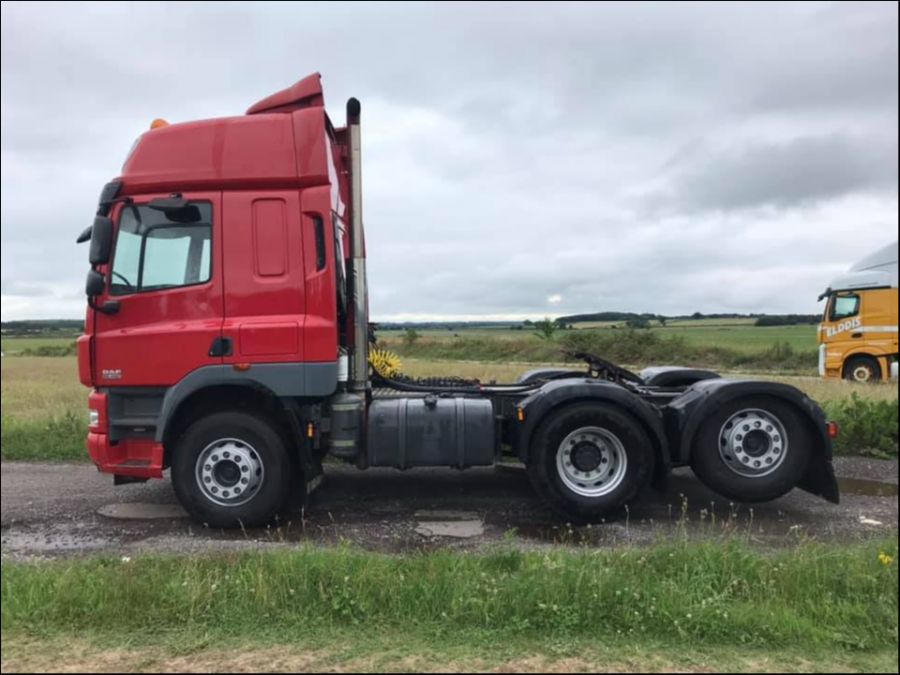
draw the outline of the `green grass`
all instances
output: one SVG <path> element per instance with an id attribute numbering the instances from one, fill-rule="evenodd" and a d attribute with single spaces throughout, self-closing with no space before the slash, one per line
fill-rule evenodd
<path id="1" fill-rule="evenodd" d="M 38 420 L 24 420 L 3 416 L 0 432 L 0 456 L 4 460 L 29 461 L 88 461 L 89 458 L 85 446 L 87 431 L 87 411 L 77 416 L 72 411 L 61 415 Z"/>
<path id="2" fill-rule="evenodd" d="M 0 456 L 5 460 L 60 461 L 88 461 L 84 443 L 86 428 L 88 390 L 78 382 L 76 359 L 70 358 L 15 357 L 0 361 L 2 396 L 2 427 L 0 431 Z M 798 387 L 823 405 L 831 417 L 840 424 L 842 431 L 835 450 L 842 454 L 897 455 L 897 388 L 895 384 L 859 385 L 814 377 L 755 375 L 761 378 L 785 382 Z M 403 371 L 415 377 L 450 375 L 478 378 L 485 382 L 491 381 L 512 382 L 521 373 L 535 366 L 524 362 L 494 361 L 464 361 L 456 359 L 403 358 Z M 533 337 L 527 344 L 540 348 L 543 343 Z"/>
<path id="3" fill-rule="evenodd" d="M 817 353 L 814 342 L 803 348 L 794 347 L 794 343 L 804 342 L 791 338 L 790 331 L 782 327 L 770 328 L 741 327 L 731 331 L 724 329 L 723 335 L 763 332 L 767 337 L 739 342 L 723 340 L 689 338 L 695 329 L 685 330 L 676 328 L 655 330 L 605 329 L 560 331 L 551 340 L 541 340 L 533 333 L 519 333 L 518 337 L 499 339 L 486 336 L 471 337 L 461 333 L 459 337 L 425 336 L 410 344 L 400 338 L 380 336 L 379 343 L 403 356 L 424 359 L 543 362 L 564 360 L 563 350 L 588 351 L 613 361 L 638 367 L 669 364 L 725 369 L 739 368 L 813 374 L 817 364 Z M 779 335 L 787 335 L 787 340 L 777 340 Z"/>
<path id="4" fill-rule="evenodd" d="M 812 325 L 781 326 L 775 327 L 757 327 L 752 325 L 684 325 L 672 324 L 665 327 L 653 327 L 649 331 L 666 336 L 680 336 L 692 344 L 703 346 L 717 346 L 750 353 L 763 350 L 777 343 L 788 344 L 796 351 L 815 351 L 817 347 L 817 327 Z"/>
<path id="5" fill-rule="evenodd" d="M 443 551 L 398 558 L 348 549 L 315 549 L 193 557 L 189 566 L 181 557 L 147 556 L 128 561 L 110 558 L 2 564 L 2 623 L 4 633 L 49 636 L 62 635 L 168 636 L 181 641 L 189 634 L 209 640 L 274 636 L 283 641 L 315 629 L 356 628 L 370 634 L 413 627 L 430 633 L 456 635 L 486 630 L 498 638 L 514 635 L 574 639 L 605 635 L 703 646 L 738 645 L 772 648 L 828 647 L 867 650 L 897 646 L 898 602 L 897 564 L 879 561 L 879 553 L 896 558 L 897 542 L 896 538 L 838 547 L 806 542 L 773 554 L 757 552 L 738 541 L 686 543 L 614 551 L 525 553 L 503 549 L 480 555 Z"/>
<path id="6" fill-rule="evenodd" d="M 16 356 L 43 349 L 49 348 L 55 350 L 68 348 L 75 341 L 76 337 L 4 337 L 0 342 L 5 356 Z"/>
<path id="7" fill-rule="evenodd" d="M 850 651 L 834 645 L 819 648 L 759 647 L 739 645 L 704 646 L 650 638 L 637 641 L 607 634 L 585 637 L 524 636 L 490 631 L 428 631 L 412 625 L 402 628 L 378 627 L 377 632 L 350 628 L 318 629 L 313 627 L 282 636 L 233 636 L 225 643 L 190 632 L 181 639 L 169 633 L 137 635 L 45 637 L 3 633 L 2 672 L 291 672 L 385 672 L 389 673 L 472 672 L 771 672 L 775 673 L 868 672 L 897 672 L 897 652 L 888 648 Z"/>
<path id="8" fill-rule="evenodd" d="M 839 424 L 840 434 L 834 444 L 836 454 L 867 454 L 883 457 L 898 457 L 898 403 L 896 399 L 892 401 L 882 401 L 865 399 L 854 393 L 849 399 L 827 402 L 824 406 L 829 418 Z"/>
<path id="9" fill-rule="evenodd" d="M 357 628 L 309 629 L 282 636 L 233 636 L 225 643 L 190 632 L 181 639 L 169 633 L 137 635 L 45 637 L 3 633 L 2 672 L 291 672 L 402 672 L 406 673 L 455 672 L 771 672 L 775 673 L 868 672 L 897 672 L 898 662 L 896 649 L 848 650 L 834 645 L 811 649 L 804 647 L 757 647 L 741 645 L 698 646 L 688 642 L 649 638 L 638 641 L 608 634 L 585 637 L 524 636 L 490 631 L 430 631 L 411 625 L 404 628 L 380 627 L 374 632 Z"/>

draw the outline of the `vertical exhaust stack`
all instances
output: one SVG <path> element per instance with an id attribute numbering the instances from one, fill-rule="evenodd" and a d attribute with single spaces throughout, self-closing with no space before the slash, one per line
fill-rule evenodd
<path id="1" fill-rule="evenodd" d="M 360 118 L 361 106 L 357 98 L 350 98 L 347 103 L 347 127 L 349 132 L 351 180 L 351 262 L 353 329 L 353 350 L 351 362 L 350 385 L 351 391 L 364 393 L 369 389 L 368 364 L 368 316 L 365 243 L 362 215 L 361 152 Z"/>

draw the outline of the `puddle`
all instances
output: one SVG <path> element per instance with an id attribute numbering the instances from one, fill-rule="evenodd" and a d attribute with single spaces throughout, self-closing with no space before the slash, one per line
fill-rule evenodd
<path id="1" fill-rule="evenodd" d="M 865 479 L 843 478 L 839 478 L 838 481 L 839 488 L 842 495 L 852 495 L 882 497 L 898 496 L 898 486 L 897 484 Z"/>
<path id="2" fill-rule="evenodd" d="M 98 509 L 98 514 L 109 518 L 123 520 L 146 520 L 167 519 L 186 518 L 187 514 L 182 507 L 176 504 L 160 504 L 136 502 L 127 502 L 106 505 Z"/>
<path id="3" fill-rule="evenodd" d="M 428 537 L 445 537 L 461 539 L 468 539 L 482 536 L 484 533 L 483 521 L 479 520 L 443 521 L 421 522 L 415 530 L 418 534 Z"/>

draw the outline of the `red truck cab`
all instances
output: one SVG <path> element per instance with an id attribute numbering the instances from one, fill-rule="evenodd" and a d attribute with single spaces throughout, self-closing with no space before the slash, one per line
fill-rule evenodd
<path id="1" fill-rule="evenodd" d="M 174 407 L 173 388 L 181 389 L 178 399 L 212 384 L 237 381 L 254 382 L 283 396 L 327 396 L 336 391 L 339 353 L 346 330 L 345 278 L 349 207 L 348 154 L 345 129 L 335 129 L 326 115 L 319 74 L 314 74 L 250 107 L 245 116 L 172 124 L 156 124 L 136 141 L 124 164 L 121 176 L 107 186 L 100 207 L 115 224 L 116 234 L 109 261 L 96 267 L 108 281 L 87 309 L 86 332 L 79 342 L 79 370 L 83 384 L 95 388 L 89 400 L 92 413 L 88 450 L 100 470 L 131 477 L 159 477 L 166 462 L 162 432 L 155 424 L 163 407 Z M 164 208 L 172 197 L 185 201 L 184 208 Z"/>
<path id="2" fill-rule="evenodd" d="M 94 222 L 78 240 L 90 242 L 86 331 L 78 342 L 80 380 L 91 389 L 88 451 L 97 468 L 124 483 L 162 477 L 169 467 L 176 496 L 195 520 L 215 527 L 264 525 L 320 481 L 323 457 L 330 455 L 362 468 L 473 467 L 515 457 L 524 463 L 539 494 L 569 521 L 599 521 L 639 496 L 647 485 L 661 485 L 673 466 L 691 466 L 703 483 L 734 500 L 761 501 L 777 498 L 797 486 L 836 501 L 839 495 L 831 463 L 831 444 L 823 411 L 799 390 L 783 384 L 726 380 L 711 372 L 675 367 L 650 368 L 637 375 L 594 354 L 573 355 L 587 363 L 587 370 L 542 369 L 504 386 L 456 379 L 418 382 L 370 371 L 366 264 L 362 215 L 360 103 L 350 98 L 345 127 L 334 128 L 325 112 L 320 77 L 316 73 L 250 107 L 245 115 L 170 125 L 158 120 L 134 145 L 119 176 L 103 188 Z"/>

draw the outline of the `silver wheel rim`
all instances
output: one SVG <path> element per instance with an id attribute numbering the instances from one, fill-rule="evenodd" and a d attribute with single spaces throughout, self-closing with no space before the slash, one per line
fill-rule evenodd
<path id="1" fill-rule="evenodd" d="M 239 439 L 225 438 L 210 443 L 200 454 L 197 460 L 195 470 L 196 481 L 203 495 L 213 503 L 226 507 L 236 507 L 247 503 L 258 493 L 264 479 L 264 466 L 259 455 L 251 445 Z"/>
<path id="2" fill-rule="evenodd" d="M 869 382 L 872 378 L 872 374 L 868 366 L 861 365 L 857 366 L 853 369 L 853 379 L 858 382 Z"/>
<path id="3" fill-rule="evenodd" d="M 627 472 L 627 457 L 624 446 L 618 437 L 608 430 L 598 427 L 583 427 L 572 432 L 564 438 L 559 447 L 556 462 L 558 475 L 566 487 L 576 494 L 586 497 L 599 497 L 612 493 L 622 482 Z"/>
<path id="4" fill-rule="evenodd" d="M 775 415 L 763 409 L 744 409 L 733 414 L 722 426 L 719 436 L 719 452 L 724 464 L 733 472 L 744 477 L 758 478 L 771 474 L 783 463 L 789 449 L 788 438 L 783 424 Z"/>

